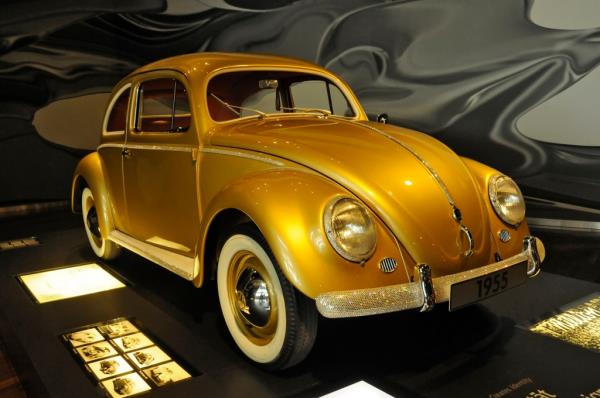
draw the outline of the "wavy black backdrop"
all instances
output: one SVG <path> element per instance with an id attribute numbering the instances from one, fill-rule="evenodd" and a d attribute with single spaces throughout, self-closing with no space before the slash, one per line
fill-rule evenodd
<path id="1" fill-rule="evenodd" d="M 596 133 L 600 101 L 595 96 L 600 73 L 593 73 L 600 60 L 600 22 L 589 16 L 600 10 L 588 1 L 574 0 L 557 12 L 555 0 L 447 0 L 387 1 L 359 0 L 297 1 L 204 0 L 56 1 L 26 0 L 5 2 L 0 17 L 0 204 L 68 198 L 70 177 L 78 159 L 97 142 L 98 126 L 106 96 L 115 82 L 140 65 L 172 55 L 203 51 L 232 51 L 281 54 L 303 58 L 323 65 L 344 77 L 355 90 L 370 116 L 386 111 L 392 123 L 419 129 L 437 137 L 462 155 L 487 163 L 516 178 L 529 196 L 591 208 L 600 209 L 600 140 Z M 569 20 L 555 13 L 575 13 Z M 563 20 L 575 21 L 573 26 L 560 26 Z"/>

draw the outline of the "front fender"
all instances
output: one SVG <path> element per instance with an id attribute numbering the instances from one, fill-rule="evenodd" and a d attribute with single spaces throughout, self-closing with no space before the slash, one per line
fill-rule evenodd
<path id="1" fill-rule="evenodd" d="M 474 160 L 468 158 L 460 157 L 469 170 L 477 183 L 479 189 L 484 200 L 485 206 L 490 222 L 491 233 L 498 249 L 498 251 L 502 258 L 507 258 L 521 252 L 524 238 L 530 234 L 528 225 L 526 219 L 516 227 L 504 223 L 498 216 L 494 210 L 489 199 L 488 188 L 488 183 L 493 176 L 499 174 L 504 174 L 497 170 Z M 507 242 L 502 242 L 499 238 L 499 231 L 506 230 L 510 232 L 512 238 Z"/>
<path id="2" fill-rule="evenodd" d="M 347 261 L 334 251 L 325 234 L 323 223 L 323 211 L 331 200 L 342 195 L 354 196 L 340 186 L 316 173 L 289 169 L 278 169 L 259 172 L 244 176 L 223 188 L 210 202 L 205 213 L 209 220 L 213 220 L 222 210 L 235 209 L 247 215 L 257 226 L 265 238 L 285 277 L 306 296 L 313 298 L 323 292 L 382 286 L 405 282 L 409 280 L 408 270 L 412 265 L 403 266 L 402 257 L 410 263 L 409 255 L 402 249 L 382 222 L 376 218 L 378 238 L 376 251 L 372 257 L 362 265 Z M 394 257 L 398 263 L 398 269 L 390 274 L 379 271 L 378 264 L 383 257 Z M 201 233 L 202 241 L 198 258 L 203 259 L 206 241 L 211 222 L 204 222 Z M 201 280 L 194 280 L 197 286 L 201 284 Z M 201 278 L 202 272 L 195 278 Z"/>
<path id="3" fill-rule="evenodd" d="M 71 207 L 75 213 L 80 207 L 79 201 L 81 200 L 81 192 L 85 185 L 91 189 L 96 205 L 99 210 L 98 215 L 99 226 L 102 237 L 106 239 L 108 235 L 114 228 L 110 203 L 110 197 L 106 186 L 102 162 L 97 152 L 93 152 L 85 156 L 78 164 L 75 170 L 72 183 L 71 196 Z"/>

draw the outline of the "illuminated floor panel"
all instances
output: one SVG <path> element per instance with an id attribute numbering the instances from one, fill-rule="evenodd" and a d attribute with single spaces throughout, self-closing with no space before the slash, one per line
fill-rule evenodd
<path id="1" fill-rule="evenodd" d="M 560 313 L 533 325 L 530 329 L 534 332 L 557 338 L 582 347 L 600 352 L 600 293 L 594 297 L 580 304 L 568 309 Z"/>
<path id="2" fill-rule="evenodd" d="M 97 264 L 91 263 L 28 274 L 20 275 L 19 278 L 39 304 L 91 294 L 124 287 L 125 285 L 110 274 Z"/>

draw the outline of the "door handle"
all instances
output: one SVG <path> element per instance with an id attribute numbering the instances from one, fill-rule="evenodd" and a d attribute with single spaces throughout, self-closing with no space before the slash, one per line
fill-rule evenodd
<path id="1" fill-rule="evenodd" d="M 121 152 L 122 157 L 127 158 L 131 158 L 132 154 L 132 152 L 128 149 L 127 148 L 123 148 Z"/>

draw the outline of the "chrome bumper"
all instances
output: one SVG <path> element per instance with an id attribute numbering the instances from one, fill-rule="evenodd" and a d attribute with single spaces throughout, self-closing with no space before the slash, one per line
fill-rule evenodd
<path id="1" fill-rule="evenodd" d="M 436 303 L 449 301 L 451 285 L 505 269 L 527 260 L 527 277 L 534 277 L 540 272 L 540 268 L 545 256 L 544 246 L 540 240 L 529 235 L 524 239 L 522 252 L 516 255 L 496 263 L 466 271 L 431 279 L 431 271 L 429 265 L 423 264 L 418 265 L 419 281 L 376 288 L 332 292 L 324 293 L 316 297 L 316 306 L 321 315 L 328 318 L 341 318 L 362 316 L 386 313 L 418 308 L 422 311 L 431 310 Z"/>

